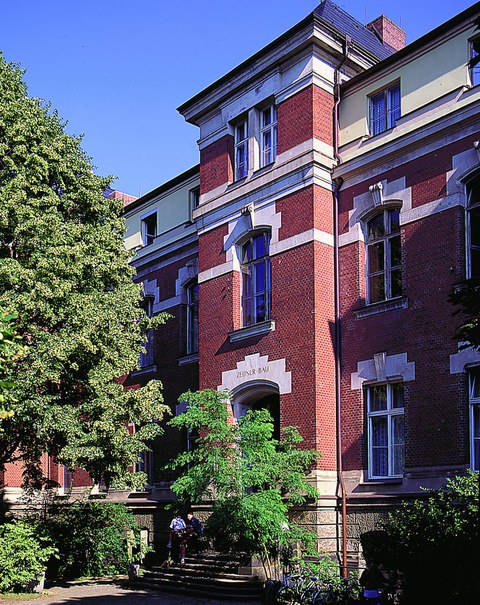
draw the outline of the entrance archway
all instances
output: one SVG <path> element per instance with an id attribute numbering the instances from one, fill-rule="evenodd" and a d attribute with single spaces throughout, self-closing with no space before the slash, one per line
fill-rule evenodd
<path id="1" fill-rule="evenodd" d="M 253 381 L 240 386 L 233 390 L 231 404 L 234 417 L 238 419 L 243 416 L 250 410 L 254 410 L 267 409 L 273 418 L 274 428 L 273 438 L 280 439 L 280 398 L 278 386 L 267 381 Z"/>

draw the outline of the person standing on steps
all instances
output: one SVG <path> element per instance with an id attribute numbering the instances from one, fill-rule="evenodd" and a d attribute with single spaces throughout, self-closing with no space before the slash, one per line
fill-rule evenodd
<path id="1" fill-rule="evenodd" d="M 186 548 L 188 540 L 187 525 L 179 512 L 172 520 L 170 524 L 169 541 L 167 545 L 167 549 L 172 549 L 173 545 L 178 542 L 179 548 L 179 559 L 181 564 L 184 564 L 185 560 Z"/>

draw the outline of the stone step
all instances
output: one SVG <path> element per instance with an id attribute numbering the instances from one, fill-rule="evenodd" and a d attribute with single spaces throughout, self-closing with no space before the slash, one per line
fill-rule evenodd
<path id="1" fill-rule="evenodd" d="M 192 581 L 175 582 L 170 579 L 146 579 L 145 576 L 141 576 L 132 582 L 134 587 L 154 590 L 159 589 L 170 592 L 200 596 L 216 599 L 231 601 L 235 600 L 258 601 L 262 599 L 264 594 L 264 590 L 262 582 L 250 587 L 244 586 L 239 587 L 235 586 L 207 584 L 203 584 Z"/>
<path id="2" fill-rule="evenodd" d="M 170 575 L 188 575 L 220 578 L 230 580 L 239 579 L 253 582 L 258 581 L 258 576 L 254 575 L 245 575 L 222 570 L 218 568 L 213 568 L 206 566 L 200 566 L 186 563 L 181 565 L 158 567 L 154 567 L 147 573 Z"/>
<path id="3" fill-rule="evenodd" d="M 201 582 L 224 582 L 228 584 L 236 583 L 239 585 L 258 584 L 258 576 L 251 576 L 235 574 L 220 573 L 213 571 L 200 573 L 194 570 L 183 567 L 174 567 L 145 571 L 143 575 L 148 578 L 158 578 L 185 579 Z"/>

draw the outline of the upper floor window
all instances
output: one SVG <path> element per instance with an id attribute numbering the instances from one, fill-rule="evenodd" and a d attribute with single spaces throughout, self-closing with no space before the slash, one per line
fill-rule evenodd
<path id="1" fill-rule="evenodd" d="M 470 452 L 471 468 L 476 471 L 480 471 L 480 367 L 474 367 L 469 373 L 469 397 L 470 419 Z"/>
<path id="2" fill-rule="evenodd" d="M 385 210 L 367 222 L 367 303 L 373 303 L 378 302 L 402 295 L 401 255 L 401 243 L 399 213 L 399 209 Z"/>
<path id="3" fill-rule="evenodd" d="M 154 240 L 157 235 L 157 215 L 156 211 L 141 219 L 141 230 L 143 245 L 146 246 L 152 244 Z"/>
<path id="4" fill-rule="evenodd" d="M 246 119 L 235 126 L 235 180 L 239 180 L 247 176 L 248 170 L 248 122 Z"/>
<path id="5" fill-rule="evenodd" d="M 189 191 L 189 216 L 190 220 L 193 220 L 193 211 L 199 206 L 200 198 L 200 189 L 201 188 L 197 187 Z"/>
<path id="6" fill-rule="evenodd" d="M 141 368 L 145 368 L 154 365 L 154 330 L 151 329 L 146 332 L 146 341 L 144 344 L 145 352 L 141 352 L 139 364 Z M 142 302 L 143 307 L 148 318 L 149 317 L 153 317 L 154 296 L 145 296 Z"/>
<path id="7" fill-rule="evenodd" d="M 273 162 L 275 159 L 277 151 L 277 114 L 275 106 L 272 105 L 261 111 L 261 167 L 265 166 Z"/>
<path id="8" fill-rule="evenodd" d="M 187 285 L 186 289 L 187 299 L 187 354 L 190 355 L 198 352 L 198 313 L 199 291 L 199 286 L 197 280 Z"/>
<path id="9" fill-rule="evenodd" d="M 369 97 L 369 107 L 370 135 L 376 135 L 395 126 L 396 122 L 401 117 L 401 106 L 400 83 L 398 82 L 391 86 Z"/>
<path id="10" fill-rule="evenodd" d="M 470 40 L 470 58 L 469 63 L 470 75 L 470 79 L 472 86 L 477 86 L 480 82 L 480 37 Z"/>
<path id="11" fill-rule="evenodd" d="M 404 391 L 402 383 L 394 383 L 366 387 L 366 395 L 368 426 L 368 460 L 369 478 L 385 478 L 402 476 L 404 468 Z"/>
<path id="12" fill-rule="evenodd" d="M 243 326 L 253 325 L 270 319 L 271 297 L 271 273 L 269 252 L 270 232 L 265 231 L 252 236 L 242 245 L 241 250 L 242 294 Z"/>
<path id="13" fill-rule="evenodd" d="M 468 277 L 473 278 L 480 278 L 480 179 L 476 179 L 469 184 L 468 189 L 467 227 L 467 236 L 468 256 L 467 260 L 468 270 Z"/>

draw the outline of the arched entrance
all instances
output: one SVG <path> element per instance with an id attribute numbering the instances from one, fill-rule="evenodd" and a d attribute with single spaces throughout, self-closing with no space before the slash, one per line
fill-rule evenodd
<path id="1" fill-rule="evenodd" d="M 252 381 L 238 387 L 231 392 L 232 396 L 231 404 L 234 417 L 239 418 L 243 416 L 250 410 L 268 409 L 273 419 L 274 427 L 274 438 L 279 440 L 280 434 L 280 399 L 278 385 L 265 381 Z"/>

